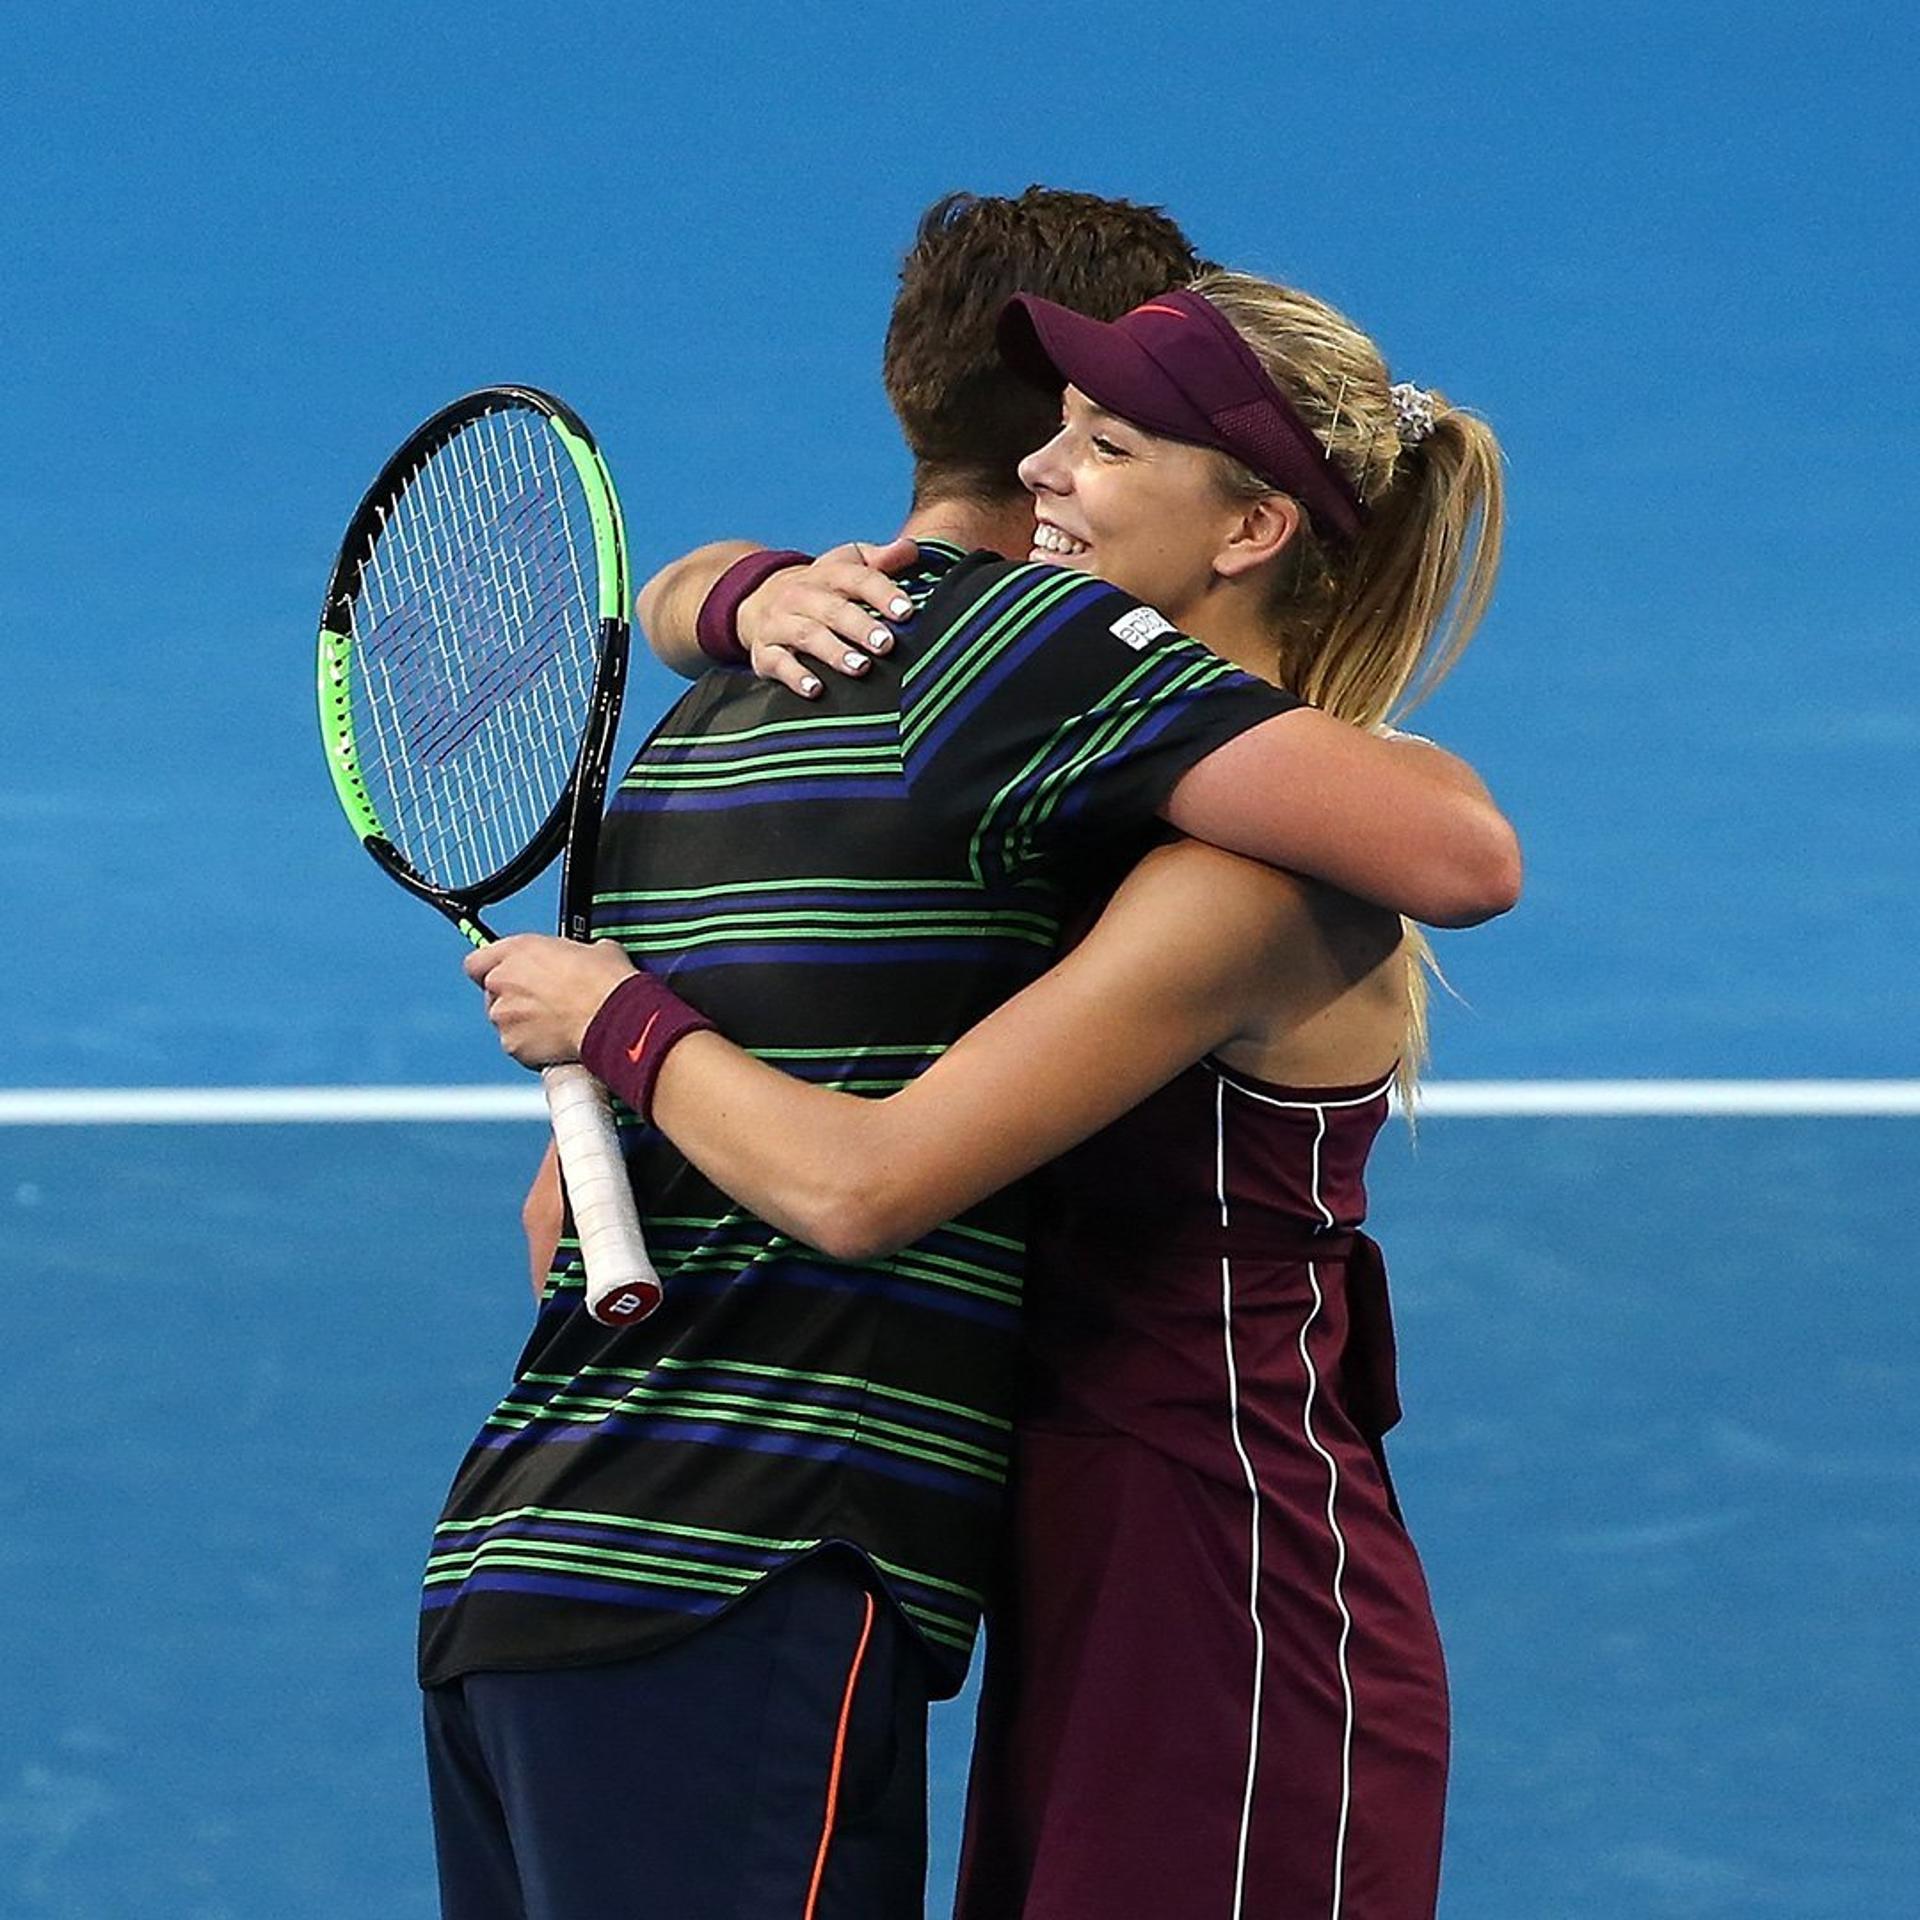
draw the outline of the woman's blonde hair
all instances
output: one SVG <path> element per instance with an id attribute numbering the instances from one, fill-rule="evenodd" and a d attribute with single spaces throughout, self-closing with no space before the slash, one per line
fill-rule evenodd
<path id="1" fill-rule="evenodd" d="M 1367 520 L 1351 544 L 1325 541 L 1306 516 L 1278 566 L 1271 606 L 1280 683 L 1337 717 L 1368 727 L 1390 726 L 1430 693 L 1455 663 L 1491 600 L 1505 528 L 1501 449 L 1487 423 L 1448 404 L 1439 393 L 1396 397 L 1386 363 L 1374 343 L 1341 314 L 1312 296 L 1247 275 L 1214 269 L 1191 283 L 1235 328 L 1364 502 Z M 1402 1095 L 1409 1098 L 1427 1051 L 1427 968 L 1439 973 L 1425 936 L 1407 922 L 1402 950 L 1408 978 L 1408 1027 L 1399 1076 Z M 1229 491 L 1249 498 L 1273 493 L 1272 485 L 1223 454 Z"/>

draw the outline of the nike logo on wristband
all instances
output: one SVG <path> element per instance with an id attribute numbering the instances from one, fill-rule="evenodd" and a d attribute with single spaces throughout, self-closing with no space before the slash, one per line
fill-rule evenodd
<path id="1" fill-rule="evenodd" d="M 630 1063 L 638 1064 L 641 1058 L 652 1030 L 660 1017 L 661 1010 L 656 1008 L 649 1018 L 635 1043 L 627 1049 L 626 1056 Z"/>

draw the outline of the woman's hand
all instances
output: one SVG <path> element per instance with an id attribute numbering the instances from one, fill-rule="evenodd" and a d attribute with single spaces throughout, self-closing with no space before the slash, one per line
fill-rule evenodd
<path id="1" fill-rule="evenodd" d="M 806 698 L 818 698 L 823 684 L 809 662 L 849 677 L 858 677 L 893 646 L 893 637 L 882 621 L 908 619 L 913 607 L 891 577 L 914 566 L 919 550 L 912 540 L 898 539 L 878 546 L 854 542 L 832 549 L 808 565 L 776 572 L 740 604 L 735 625 L 756 676 L 777 681 Z"/>
<path id="2" fill-rule="evenodd" d="M 610 993 L 636 969 L 619 943 L 605 939 L 586 944 L 548 936 L 527 934 L 507 937 L 467 955 L 463 970 L 485 992 L 487 1013 L 505 1051 L 525 1066 L 536 1068 L 577 1059 L 583 1034 Z"/>

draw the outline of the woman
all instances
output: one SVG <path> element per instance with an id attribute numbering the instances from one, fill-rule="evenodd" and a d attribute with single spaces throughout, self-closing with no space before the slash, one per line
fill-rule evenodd
<path id="1" fill-rule="evenodd" d="M 1029 1284 L 1032 1367 L 1018 1450 L 1012 1589 L 990 1651 L 960 1911 L 968 1917 L 1335 1913 L 1349 1920 L 1406 1920 L 1434 1909 L 1446 1756 L 1445 1678 L 1423 1581 L 1387 1482 L 1379 1438 L 1395 1417 L 1383 1273 L 1363 1235 L 1363 1168 L 1395 1075 L 1409 1081 L 1423 1048 L 1419 937 L 1384 912 L 1206 847 L 1161 845 L 1120 881 L 1094 927 L 1068 956 L 899 1093 L 871 1101 L 803 1085 L 736 1051 L 612 947 L 572 956 L 564 991 L 494 1001 L 504 1042 L 526 1060 L 579 1051 L 709 1175 L 764 1218 L 835 1256 L 858 1260 L 912 1241 L 985 1193 L 1046 1163 Z M 1008 357 L 1065 387 L 1062 431 L 1022 465 L 1037 514 L 1032 556 L 1107 577 L 1234 661 L 1361 725 L 1380 725 L 1449 666 L 1490 596 L 1502 522 L 1498 449 L 1485 426 L 1389 379 L 1372 343 L 1316 300 L 1236 274 L 1213 274 L 1108 326 L 1023 298 L 1003 323 Z"/>

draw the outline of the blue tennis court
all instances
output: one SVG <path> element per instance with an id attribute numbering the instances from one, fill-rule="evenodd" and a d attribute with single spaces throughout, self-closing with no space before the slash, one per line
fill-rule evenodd
<path id="1" fill-rule="evenodd" d="M 591 419 L 626 500 L 638 572 L 728 532 L 807 547 L 892 531 L 908 473 L 876 376 L 897 261 L 921 207 L 955 186 L 1014 193 L 1033 180 L 1166 203 L 1206 252 L 1322 291 L 1389 343 L 1396 368 L 1484 411 L 1507 448 L 1514 519 L 1498 603 L 1458 677 L 1417 723 L 1480 765 L 1527 841 L 1528 894 L 1508 921 L 1443 942 L 1435 1083 L 1920 1081 L 1913 786 L 1920 714 L 1912 251 L 1914 19 L 1884 6 L 1385 7 L 1240 23 L 1232 61 L 1165 8 L 980 9 L 937 23 L 858 3 L 801 29 L 725 0 L 677 22 L 589 3 L 547 20 L 462 7 L 170 10 L 112 0 L 13 22 L 0 171 L 12 454 L 0 495 L 0 886 L 10 962 L 0 1005 L 0 1121 L 38 1090 L 97 1090 L 88 1125 L 0 1124 L 6 1390 L 0 1421 L 0 1914 L 27 1920 L 424 1920 L 435 1908 L 411 1662 L 418 1572 L 449 1473 L 510 1371 L 529 1312 L 516 1224 L 537 1122 L 123 1125 L 130 1089 L 516 1087 L 458 974 L 459 941 L 380 882 L 339 821 L 313 736 L 313 618 L 341 520 L 406 426 L 461 390 L 507 378 L 551 386 Z M 1449 1920 L 1847 1920 L 1916 1907 L 1920 1337 L 1910 1240 L 1920 1208 L 1920 1116 L 1459 1116 L 1440 1109 L 1377 1154 L 1373 1220 L 1394 1272 L 1407 1414 L 1393 1458 L 1449 1647 L 1458 1741 L 1442 1910 Z M 931 1916 L 951 1884 L 968 1734 L 965 1700 L 937 1717 Z M 650 668 L 629 693 L 629 741 L 671 693 Z"/>
<path id="2" fill-rule="evenodd" d="M 1456 1691 L 1457 1757 L 1444 1911 L 1485 1916 L 1838 1916 L 1901 1911 L 1917 1865 L 1907 1798 L 1919 1758 L 1913 1726 L 1917 1338 L 1887 1283 L 1915 1200 L 1913 1123 L 1900 1120 L 1433 1120 L 1415 1153 L 1383 1150 L 1375 1204 L 1396 1265 L 1408 1413 L 1395 1464 L 1435 1589 Z M 0 1612 L 10 1758 L 0 1807 L 6 1911 L 31 1916 L 427 1915 L 435 1911 L 411 1682 L 413 1581 L 449 1467 L 503 1380 L 525 1320 L 511 1205 L 539 1136 L 511 1125 L 25 1130 L 7 1135 L 6 1271 L 36 1277 L 9 1297 L 5 1540 L 12 1598 Z M 965 1701 L 936 1719 L 934 1913 L 951 1874 L 968 1735 Z"/>

